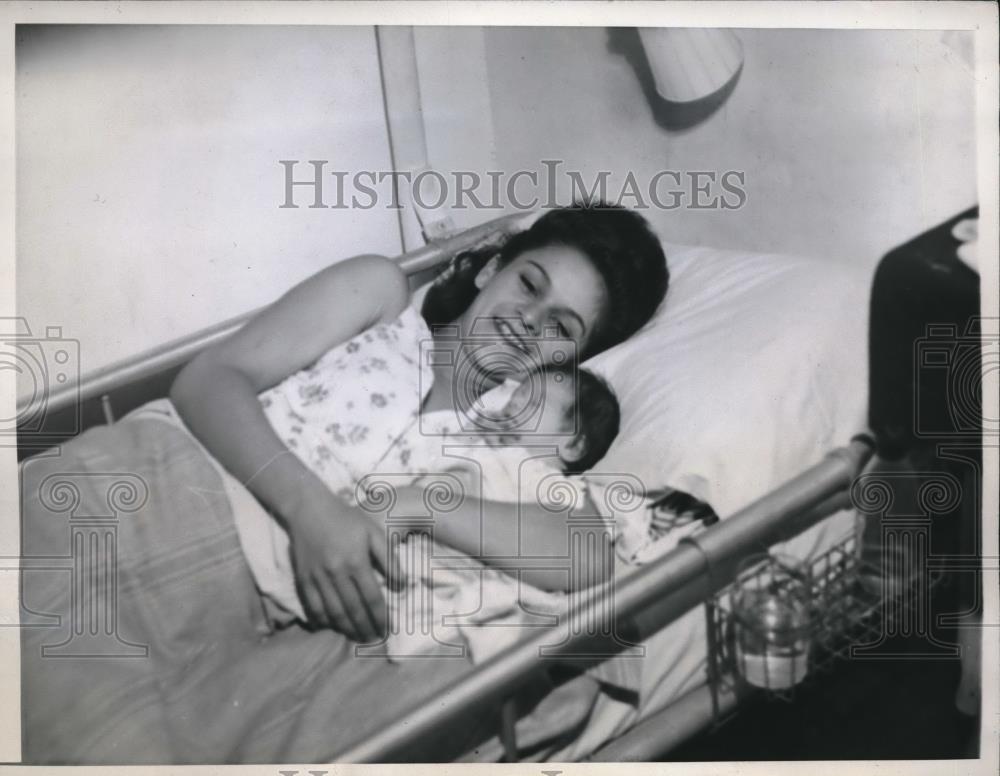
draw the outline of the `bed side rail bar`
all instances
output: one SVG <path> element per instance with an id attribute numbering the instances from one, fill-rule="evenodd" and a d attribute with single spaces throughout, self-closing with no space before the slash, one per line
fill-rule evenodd
<path id="1" fill-rule="evenodd" d="M 734 569 L 742 558 L 802 531 L 841 508 L 851 486 L 874 453 L 874 443 L 866 434 L 853 438 L 848 446 L 831 451 L 821 462 L 691 540 L 679 544 L 675 549 L 613 586 L 614 609 L 618 617 L 636 624 L 639 634 L 652 632 L 680 617 L 700 601 L 732 581 Z M 486 706 L 495 706 L 518 689 L 537 670 L 540 651 L 545 646 L 545 655 L 569 655 L 585 645 L 590 636 L 580 632 L 554 648 L 550 643 L 550 628 L 545 628 L 516 644 L 401 714 L 393 724 L 370 733 L 333 757 L 335 762 L 369 763 L 401 761 L 413 745 L 468 714 Z M 569 617 L 578 616 L 585 622 L 594 599 L 580 603 Z"/>
<path id="2" fill-rule="evenodd" d="M 719 688 L 719 697 L 713 701 L 711 685 L 706 684 L 695 687 L 666 708 L 643 718 L 631 728 L 609 742 L 585 759 L 586 762 L 646 762 L 655 761 L 704 730 L 715 720 L 723 718 L 735 709 L 741 700 L 734 688 L 729 686 Z"/>
<path id="3" fill-rule="evenodd" d="M 95 399 L 124 385 L 148 378 L 184 364 L 203 350 L 229 337 L 260 310 L 258 309 L 227 320 L 187 336 L 146 351 L 134 357 L 115 363 L 82 376 L 78 383 L 53 387 L 45 397 L 45 412 L 51 414 L 64 410 L 76 402 L 83 402 Z M 401 255 L 395 260 L 407 274 L 411 276 L 442 264 L 458 252 L 469 248 L 482 241 L 510 234 L 526 227 L 534 212 L 528 211 L 497 218 Z M 18 396 L 16 417 L 25 417 L 31 409 L 32 396 Z"/>

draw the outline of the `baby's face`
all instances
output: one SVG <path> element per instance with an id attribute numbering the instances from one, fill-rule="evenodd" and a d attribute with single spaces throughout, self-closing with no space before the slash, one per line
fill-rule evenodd
<path id="1" fill-rule="evenodd" d="M 524 380 L 515 391 L 502 410 L 500 424 L 503 429 L 497 441 L 510 445 L 544 445 L 558 448 L 561 460 L 566 461 L 565 454 L 575 437 L 576 420 L 573 411 L 576 397 L 574 381 L 564 374 L 545 374 Z"/>

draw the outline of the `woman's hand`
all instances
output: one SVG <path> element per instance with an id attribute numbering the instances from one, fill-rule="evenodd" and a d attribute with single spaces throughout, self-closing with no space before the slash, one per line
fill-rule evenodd
<path id="1" fill-rule="evenodd" d="M 386 579 L 390 577 L 385 536 L 369 516 L 328 492 L 304 500 L 286 520 L 291 543 L 291 554 L 299 596 L 312 625 L 332 628 L 359 642 L 371 642 L 382 638 L 386 631 L 386 602 L 375 572 L 376 567 Z"/>

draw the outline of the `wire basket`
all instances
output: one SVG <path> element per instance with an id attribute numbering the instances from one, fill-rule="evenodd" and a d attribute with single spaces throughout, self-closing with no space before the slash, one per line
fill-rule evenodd
<path id="1" fill-rule="evenodd" d="M 895 577 L 885 572 L 903 565 L 871 561 L 869 553 L 862 554 L 857 534 L 852 534 L 806 564 L 781 555 L 762 554 L 748 558 L 741 565 L 735 580 L 705 603 L 708 647 L 708 672 L 717 726 L 724 721 L 718 712 L 721 695 L 763 692 L 775 698 L 791 701 L 797 689 L 833 667 L 838 660 L 852 656 L 858 649 L 878 643 L 898 622 L 914 616 L 926 600 L 926 595 L 943 580 L 942 573 L 925 569 L 926 564 L 907 566 L 909 577 Z"/>

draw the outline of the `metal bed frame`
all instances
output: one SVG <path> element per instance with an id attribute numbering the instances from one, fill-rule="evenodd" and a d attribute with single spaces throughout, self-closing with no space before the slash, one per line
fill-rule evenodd
<path id="1" fill-rule="evenodd" d="M 862 434 L 795 478 L 694 537 L 682 540 L 676 548 L 599 595 L 577 603 L 569 616 L 584 619 L 592 608 L 605 606 L 612 595 L 616 622 L 632 636 L 645 638 L 705 602 L 732 583 L 742 559 L 795 536 L 833 514 L 851 506 L 850 487 L 875 453 L 872 439 Z M 334 761 L 363 763 L 405 760 L 410 748 L 480 708 L 501 709 L 499 737 L 504 761 L 518 761 L 513 695 L 538 671 L 540 649 L 544 647 L 547 662 L 593 645 L 594 635 L 580 631 L 553 648 L 550 628 L 542 628 L 415 706 L 402 711 L 394 724 L 371 732 L 334 756 Z M 115 415 L 165 393 L 174 374 L 197 353 L 229 336 L 253 315 L 254 311 L 84 376 L 77 385 L 64 385 L 45 396 L 45 418 L 62 418 L 61 430 L 34 429 L 18 436 L 21 457 L 73 436 L 96 421 L 114 422 Z M 738 687 L 711 675 L 716 661 L 710 660 L 707 681 L 661 711 L 646 718 L 590 756 L 594 761 L 639 761 L 656 759 L 734 709 L 743 695 Z M 400 256 L 397 260 L 415 286 L 459 251 L 522 229 L 528 213 L 496 219 Z M 27 401 L 19 402 L 18 417 L 28 410 Z"/>

